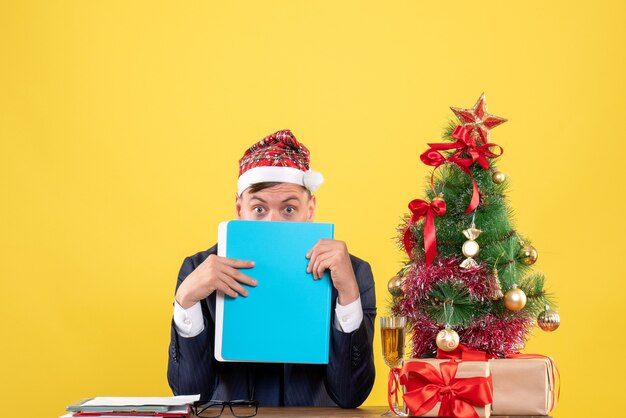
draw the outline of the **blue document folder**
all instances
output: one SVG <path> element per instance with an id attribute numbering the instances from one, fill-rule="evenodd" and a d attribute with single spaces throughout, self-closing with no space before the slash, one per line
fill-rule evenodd
<path id="1" fill-rule="evenodd" d="M 219 227 L 218 255 L 230 258 L 255 261 L 255 267 L 241 271 L 257 280 L 259 284 L 255 287 L 243 285 L 250 292 L 247 297 L 232 298 L 217 291 L 216 315 L 215 358 L 220 361 L 328 364 L 331 315 L 331 282 L 328 272 L 319 280 L 314 280 L 312 274 L 306 272 L 308 261 L 306 254 L 322 238 L 333 239 L 335 227 L 331 224 L 290 222 L 242 221 L 222 222 Z"/>

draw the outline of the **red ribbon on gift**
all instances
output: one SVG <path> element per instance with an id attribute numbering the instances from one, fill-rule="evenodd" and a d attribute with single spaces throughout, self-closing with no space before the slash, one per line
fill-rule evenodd
<path id="1" fill-rule="evenodd" d="M 560 372 L 555 362 L 551 357 L 540 354 L 526 353 L 507 353 L 504 358 L 517 359 L 527 359 L 534 358 L 547 359 L 550 365 L 549 369 L 550 377 L 550 381 L 553 382 L 555 390 L 551 391 L 551 396 L 552 410 L 560 398 Z M 457 348 L 448 352 L 438 349 L 436 356 L 437 359 L 447 359 L 467 361 L 486 361 L 489 359 L 497 357 L 482 351 L 470 348 L 460 343 Z"/>
<path id="2" fill-rule="evenodd" d="M 403 397 L 405 403 L 412 415 L 421 415 L 433 409 L 437 403 L 441 402 L 438 416 L 444 417 L 479 418 L 474 406 L 485 406 L 492 403 L 492 393 L 493 389 L 491 377 L 485 377 L 455 378 L 459 362 L 451 361 L 440 363 L 438 371 L 432 364 L 417 361 L 407 362 L 402 368 L 399 373 L 400 384 L 405 386 L 406 390 Z M 392 388 L 396 388 L 396 398 L 398 382 L 392 383 L 391 379 L 395 380 L 394 373 L 390 373 L 389 402 L 391 407 Z"/>
<path id="3" fill-rule="evenodd" d="M 485 170 L 489 169 L 490 165 L 487 158 L 494 158 L 502 155 L 503 149 L 499 145 L 492 143 L 487 143 L 478 146 L 465 127 L 456 126 L 451 136 L 458 141 L 451 143 L 429 143 L 430 148 L 423 153 L 420 158 L 423 163 L 435 167 L 431 176 L 431 187 L 434 192 L 434 171 L 440 166 L 446 162 L 450 162 L 455 164 L 471 178 L 473 186 L 473 194 L 465 213 L 468 214 L 478 207 L 480 200 L 479 190 L 476 182 L 469 168 L 476 162 Z M 454 154 L 446 159 L 439 151 L 450 150 L 457 150 Z M 495 147 L 499 148 L 499 153 L 492 152 L 490 148 Z"/>
<path id="4" fill-rule="evenodd" d="M 400 368 L 392 368 L 389 373 L 388 388 L 388 403 L 390 410 L 394 412 L 397 415 L 402 415 L 396 409 L 395 407 L 398 403 L 398 385 L 397 376 L 400 372 Z M 395 397 L 395 402 L 393 401 Z"/>
<path id="5" fill-rule="evenodd" d="M 404 235 L 404 245 L 410 259 L 412 259 L 413 242 L 411 238 L 411 226 L 425 216 L 426 220 L 424 226 L 424 244 L 426 256 L 426 264 L 429 266 L 437 255 L 436 238 L 436 233 L 434 221 L 434 216 L 443 216 L 446 212 L 446 205 L 444 200 L 440 197 L 436 197 L 429 203 L 420 199 L 416 199 L 410 202 L 408 207 L 412 214 L 407 228 Z"/>

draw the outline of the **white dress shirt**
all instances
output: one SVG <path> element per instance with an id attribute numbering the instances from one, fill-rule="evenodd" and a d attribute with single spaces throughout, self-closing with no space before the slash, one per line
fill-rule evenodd
<path id="1" fill-rule="evenodd" d="M 199 301 L 188 309 L 183 308 L 175 300 L 174 307 L 174 323 L 179 336 L 186 338 L 194 337 L 201 333 L 204 329 L 204 324 L 201 306 Z M 337 330 L 346 333 L 350 333 L 358 329 L 363 319 L 363 314 L 360 297 L 354 301 L 344 306 L 337 301 L 335 311 L 335 318 L 334 325 Z"/>

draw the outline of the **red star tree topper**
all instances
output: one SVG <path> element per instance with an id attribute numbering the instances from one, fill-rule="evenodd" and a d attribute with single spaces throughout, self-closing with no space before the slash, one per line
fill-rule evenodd
<path id="1" fill-rule="evenodd" d="M 508 120 L 488 113 L 485 96 L 483 92 L 472 109 L 467 109 L 455 107 L 450 107 L 465 128 L 470 132 L 470 138 L 476 141 L 477 145 L 482 145 L 489 142 L 489 130 L 507 121 Z"/>

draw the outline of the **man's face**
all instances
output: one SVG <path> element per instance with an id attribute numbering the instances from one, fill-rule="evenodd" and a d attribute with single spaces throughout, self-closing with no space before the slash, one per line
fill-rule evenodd
<path id="1" fill-rule="evenodd" d="M 315 196 L 309 197 L 308 191 L 303 187 L 295 184 L 287 183 L 282 183 L 251 194 L 249 189 L 245 190 L 236 200 L 237 219 L 246 220 L 283 221 L 312 222 L 315 214 Z"/>

